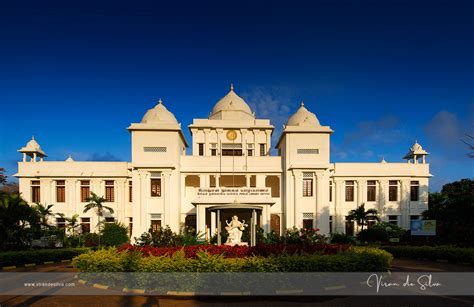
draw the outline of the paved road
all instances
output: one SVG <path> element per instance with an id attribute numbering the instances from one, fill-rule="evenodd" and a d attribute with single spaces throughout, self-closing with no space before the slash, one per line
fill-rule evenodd
<path id="1" fill-rule="evenodd" d="M 474 306 L 474 292 L 472 297 L 399 297 L 374 296 L 366 297 L 359 296 L 355 297 L 201 297 L 197 298 L 183 297 L 130 296 L 100 296 L 109 290 L 94 289 L 98 295 L 89 296 L 0 296 L 0 306 L 99 306 L 103 307 L 110 306 L 225 306 L 269 306 L 273 307 L 286 306 L 395 306 Z M 397 259 L 393 261 L 392 271 L 423 272 L 464 272 L 469 271 L 474 272 L 474 266 L 457 265 L 446 263 Z M 45 265 L 29 268 L 20 268 L 13 271 L 22 272 L 32 271 L 39 272 L 76 272 L 69 263 Z M 87 287 L 90 292 L 90 286 L 78 284 L 77 287 Z"/>

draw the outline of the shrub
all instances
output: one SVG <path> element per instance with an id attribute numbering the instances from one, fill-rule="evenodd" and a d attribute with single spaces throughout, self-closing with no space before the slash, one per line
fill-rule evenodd
<path id="1" fill-rule="evenodd" d="M 81 235 L 81 237 L 80 241 L 83 242 L 84 246 L 89 247 L 94 247 L 98 246 L 99 242 L 99 238 L 98 234 L 94 233 L 85 233 Z"/>
<path id="2" fill-rule="evenodd" d="M 335 233 L 331 236 L 331 240 L 330 242 L 334 244 L 354 244 L 355 242 L 355 240 L 353 236 L 342 233 Z"/>
<path id="3" fill-rule="evenodd" d="M 389 239 L 396 238 L 400 239 L 404 234 L 406 230 L 397 225 L 392 224 L 385 222 L 380 222 L 367 229 L 360 231 L 357 237 L 361 242 L 389 242 Z"/>
<path id="4" fill-rule="evenodd" d="M 165 227 L 161 227 L 156 230 L 150 228 L 148 232 L 142 234 L 139 238 L 135 238 L 136 242 L 136 245 L 141 246 L 166 247 L 193 245 L 199 244 L 202 240 L 201 241 L 202 234 L 198 233 L 196 234 L 193 228 L 181 225 L 180 230 L 178 234 L 174 233 L 168 225 Z"/>
<path id="5" fill-rule="evenodd" d="M 415 259 L 442 260 L 446 260 L 450 262 L 457 263 L 469 263 L 474 265 L 474 248 L 465 248 L 446 245 L 441 246 L 384 246 L 381 248 L 390 253 L 396 258 L 403 257 Z"/>
<path id="6" fill-rule="evenodd" d="M 0 266 L 20 265 L 30 263 L 35 263 L 39 264 L 48 261 L 54 261 L 69 260 L 78 255 L 88 252 L 91 249 L 87 248 L 67 248 L 63 249 L 50 249 L 32 250 L 18 251 L 0 252 Z"/>
<path id="7" fill-rule="evenodd" d="M 73 263 L 75 267 L 84 272 L 119 272 L 126 271 L 149 272 L 349 272 L 372 271 L 386 271 L 390 267 L 392 256 L 385 251 L 373 248 L 356 248 L 333 255 L 315 254 L 307 254 L 281 255 L 265 257 L 261 256 L 252 256 L 240 258 L 227 258 L 221 254 L 213 254 L 199 250 L 195 258 L 188 258 L 184 250 L 180 250 L 169 256 L 160 256 L 138 257 L 135 251 L 128 250 L 120 252 L 113 248 L 109 248 L 81 255 L 75 258 Z"/>
<path id="8" fill-rule="evenodd" d="M 101 243 L 106 246 L 119 246 L 123 244 L 128 242 L 128 228 L 124 226 L 124 225 L 120 223 L 115 222 L 113 223 L 105 223 L 105 224 L 101 231 Z"/>

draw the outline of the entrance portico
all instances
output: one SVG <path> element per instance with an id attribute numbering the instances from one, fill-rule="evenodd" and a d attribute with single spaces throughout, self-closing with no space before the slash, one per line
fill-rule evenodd
<path id="1" fill-rule="evenodd" d="M 210 238 L 217 233 L 219 240 L 222 231 L 225 231 L 226 221 L 229 221 L 233 215 L 237 215 L 240 220 L 244 220 L 249 226 L 249 230 L 251 235 L 252 241 L 247 243 L 252 245 L 255 244 L 254 237 L 256 230 L 256 226 L 261 227 L 266 233 L 270 231 L 270 207 L 276 202 L 271 199 L 251 200 L 247 199 L 243 200 L 235 199 L 231 202 L 221 198 L 213 199 L 208 198 L 206 199 L 199 199 L 192 202 L 196 209 L 196 221 L 197 231 L 206 234 L 206 238 Z M 223 244 L 224 242 L 217 242 Z"/>

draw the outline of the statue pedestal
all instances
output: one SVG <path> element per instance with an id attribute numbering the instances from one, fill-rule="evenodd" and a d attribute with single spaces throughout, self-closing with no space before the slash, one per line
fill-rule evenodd
<path id="1" fill-rule="evenodd" d="M 248 243 L 246 242 L 242 242 L 240 243 L 226 243 L 223 245 L 232 246 L 248 246 Z"/>

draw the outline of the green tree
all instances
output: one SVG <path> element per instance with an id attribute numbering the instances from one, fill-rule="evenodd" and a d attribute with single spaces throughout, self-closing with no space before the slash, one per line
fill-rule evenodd
<path id="1" fill-rule="evenodd" d="M 365 224 L 366 226 L 369 220 L 374 220 L 378 221 L 380 220 L 378 216 L 377 215 L 378 213 L 376 209 L 371 209 L 365 210 L 365 204 L 363 204 L 353 210 L 349 211 L 347 218 L 348 221 L 353 221 L 354 219 L 357 223 L 359 227 L 360 225 L 363 231 Z"/>
<path id="2" fill-rule="evenodd" d="M 49 224 L 48 220 L 50 216 L 53 216 L 53 213 L 51 209 L 54 205 L 43 205 L 39 203 L 35 204 L 34 208 L 37 212 L 39 219 L 40 224 L 43 229 L 49 229 L 52 227 Z"/>
<path id="3" fill-rule="evenodd" d="M 30 242 L 36 227 L 39 225 L 39 218 L 35 209 L 29 206 L 27 202 L 23 200 L 19 194 L 11 194 L 0 191 L 0 250 L 15 249 L 26 245 Z"/>
<path id="4" fill-rule="evenodd" d="M 106 202 L 106 200 L 103 196 L 99 196 L 93 192 L 91 192 L 91 195 L 85 200 L 89 203 L 88 204 L 87 203 L 83 212 L 85 213 L 92 209 L 96 209 L 96 210 L 98 217 L 99 223 L 98 221 L 99 239 L 99 248 L 101 244 L 101 219 L 102 218 L 105 211 L 108 211 L 111 215 L 112 213 L 113 215 L 114 211 L 111 207 L 106 206 L 102 203 Z"/>
<path id="5" fill-rule="evenodd" d="M 7 176 L 3 173 L 5 173 L 5 169 L 4 168 L 0 168 L 0 185 L 3 185 L 7 183 L 7 179 L 6 181 Z"/>
<path id="6" fill-rule="evenodd" d="M 430 193 L 429 198 L 428 210 L 423 212 L 423 219 L 433 219 L 437 221 L 437 240 L 443 243 L 457 244 L 474 246 L 474 181 L 470 179 L 461 179 L 461 180 L 443 185 L 441 192 Z"/>
<path id="7" fill-rule="evenodd" d="M 123 244 L 128 242 L 128 228 L 124 226 L 124 225 L 120 223 L 115 222 L 113 223 L 106 223 L 103 228 L 101 232 L 102 242 L 104 246 L 119 246 Z"/>

